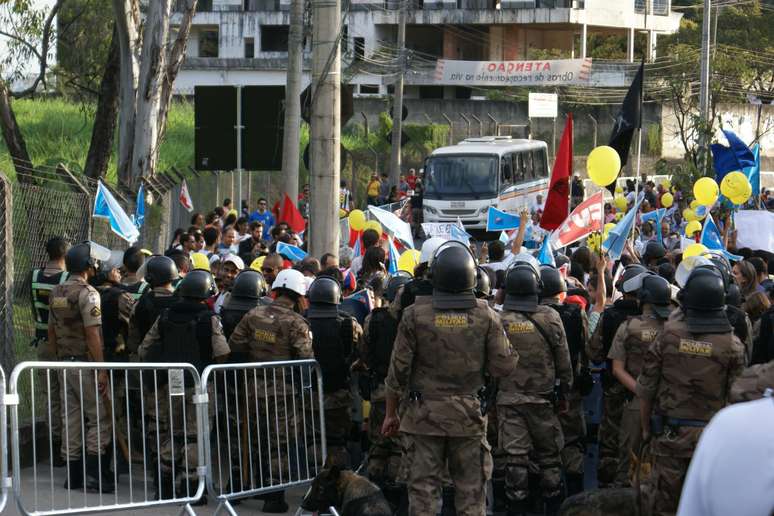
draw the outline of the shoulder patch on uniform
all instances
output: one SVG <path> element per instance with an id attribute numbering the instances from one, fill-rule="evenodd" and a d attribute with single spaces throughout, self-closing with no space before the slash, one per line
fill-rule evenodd
<path id="1" fill-rule="evenodd" d="M 442 328 L 465 328 L 469 326 L 468 317 L 466 314 L 449 313 L 441 313 L 435 315 L 434 323 L 435 327 Z"/>
<path id="2" fill-rule="evenodd" d="M 679 352 L 681 353 L 707 357 L 711 356 L 713 347 L 712 343 L 708 342 L 691 340 L 692 339 L 681 339 L 679 345 Z"/>
<path id="3" fill-rule="evenodd" d="M 276 334 L 270 331 L 262 329 L 256 329 L 254 335 L 255 339 L 258 341 L 273 344 L 276 342 Z"/>
<path id="4" fill-rule="evenodd" d="M 532 333 L 535 331 L 535 327 L 533 323 L 529 321 L 522 322 L 510 322 L 507 327 L 507 334 L 521 334 Z"/>
<path id="5" fill-rule="evenodd" d="M 652 342 L 655 338 L 658 333 L 658 330 L 652 329 L 645 329 L 647 330 L 642 330 L 641 335 L 641 340 L 644 342 Z"/>
<path id="6" fill-rule="evenodd" d="M 66 297 L 53 297 L 50 302 L 50 307 L 56 309 L 60 309 L 67 308 L 68 304 L 68 301 Z"/>
<path id="7" fill-rule="evenodd" d="M 99 307 L 96 306 L 91 309 L 90 314 L 93 317 L 97 317 L 101 316 L 101 311 Z"/>

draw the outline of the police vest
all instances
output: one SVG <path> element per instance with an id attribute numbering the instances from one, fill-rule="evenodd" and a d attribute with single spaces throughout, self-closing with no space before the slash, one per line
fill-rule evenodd
<path id="1" fill-rule="evenodd" d="M 149 288 L 149 284 L 144 281 L 140 281 L 133 284 L 127 286 L 126 290 L 130 295 L 135 302 L 140 299 L 145 291 Z"/>
<path id="2" fill-rule="evenodd" d="M 398 321 L 391 316 L 388 308 L 378 308 L 373 310 L 369 324 L 369 340 L 366 359 L 368 366 L 371 371 L 372 378 L 378 383 L 382 383 L 387 375 L 393 349 L 395 339 L 397 335 Z"/>
<path id="3" fill-rule="evenodd" d="M 47 339 L 48 320 L 49 310 L 49 301 L 50 293 L 54 286 L 64 283 L 68 277 L 68 273 L 64 270 L 49 276 L 43 275 L 43 269 L 34 269 L 32 273 L 32 293 L 33 313 L 35 320 L 35 337 L 38 339 Z"/>
<path id="4" fill-rule="evenodd" d="M 119 316 L 118 300 L 121 294 L 126 292 L 125 287 L 119 286 L 109 286 L 111 287 L 99 288 L 102 320 L 102 332 L 104 348 L 108 355 L 114 353 L 119 344 L 119 336 L 124 343 L 126 330 L 125 326 L 121 323 Z"/>
<path id="5" fill-rule="evenodd" d="M 315 356 L 321 368 L 323 380 L 323 392 L 328 393 L 349 388 L 350 370 L 350 358 L 352 354 L 353 328 L 353 318 L 341 315 L 335 318 L 317 319 L 311 319 L 310 323 L 313 339 L 312 343 Z"/>
<path id="6" fill-rule="evenodd" d="M 161 350 L 158 358 L 159 362 L 181 362 L 193 364 L 200 373 L 211 362 L 212 352 L 212 314 L 206 305 L 186 300 L 179 300 L 178 302 L 163 311 L 160 317 L 158 327 L 162 343 Z"/>
<path id="7" fill-rule="evenodd" d="M 729 322 L 733 328 L 734 333 L 742 342 L 744 345 L 749 337 L 748 333 L 748 329 L 745 312 L 741 309 L 732 305 L 726 305 L 726 312 Z"/>
<path id="8" fill-rule="evenodd" d="M 137 329 L 140 343 L 150 330 L 164 309 L 168 308 L 175 304 L 180 299 L 172 295 L 168 296 L 160 296 L 151 290 L 147 290 L 136 303 L 132 317 L 131 324 Z"/>
<path id="9" fill-rule="evenodd" d="M 432 295 L 433 291 L 432 285 L 429 280 L 421 279 L 414 279 L 406 284 L 403 289 L 400 300 L 401 312 L 409 306 L 413 305 L 417 296 L 427 296 Z"/>
<path id="10" fill-rule="evenodd" d="M 566 334 L 573 372 L 578 372 L 577 368 L 580 356 L 584 353 L 585 345 L 583 334 L 583 324 L 580 307 L 574 304 L 549 304 L 549 306 L 558 312 L 562 321 Z"/>
<path id="11" fill-rule="evenodd" d="M 627 299 L 619 299 L 612 306 L 605 309 L 603 313 L 602 322 L 602 340 L 605 357 L 609 353 L 612 343 L 619 326 L 631 316 L 640 315 L 641 312 L 636 301 Z"/>
<path id="12" fill-rule="evenodd" d="M 236 298 L 231 295 L 221 308 L 220 315 L 223 327 L 224 336 L 229 339 L 234 330 L 247 312 L 259 305 L 259 300 L 246 298 Z"/>

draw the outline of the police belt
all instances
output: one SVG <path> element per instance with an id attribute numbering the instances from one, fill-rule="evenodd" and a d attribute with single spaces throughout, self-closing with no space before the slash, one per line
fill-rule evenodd
<path id="1" fill-rule="evenodd" d="M 667 426 L 678 427 L 694 427 L 701 428 L 705 427 L 708 423 L 707 421 L 688 419 L 679 418 L 666 417 L 665 422 Z"/>

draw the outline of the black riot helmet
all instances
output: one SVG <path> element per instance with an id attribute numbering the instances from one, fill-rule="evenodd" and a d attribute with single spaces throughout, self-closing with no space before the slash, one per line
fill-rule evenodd
<path id="1" fill-rule="evenodd" d="M 384 296 L 391 304 L 394 300 L 400 287 L 408 283 L 412 280 L 412 275 L 405 271 L 399 271 L 389 279 L 387 285 Z"/>
<path id="2" fill-rule="evenodd" d="M 741 308 L 742 303 L 742 299 L 741 292 L 739 288 L 735 283 L 731 283 L 728 288 L 725 297 L 726 304 L 734 307 Z"/>
<path id="3" fill-rule="evenodd" d="M 153 256 L 145 264 L 145 269 L 144 278 L 151 287 L 157 287 L 171 282 L 179 278 L 178 270 L 173 260 L 166 256 Z"/>
<path id="4" fill-rule="evenodd" d="M 625 283 L 639 275 L 649 271 L 645 267 L 639 264 L 633 264 L 626 267 L 620 277 L 615 286 L 616 289 L 623 293 L 633 293 L 635 290 L 627 290 L 624 286 Z"/>
<path id="5" fill-rule="evenodd" d="M 472 308 L 476 306 L 474 291 L 476 284 L 476 262 L 469 248 L 457 241 L 448 241 L 439 246 L 434 255 L 430 271 L 431 282 L 433 287 L 433 304 L 436 309 L 457 309 Z"/>
<path id="6" fill-rule="evenodd" d="M 65 256 L 65 263 L 67 271 L 71 273 L 81 273 L 93 267 L 95 271 L 99 271 L 101 262 L 109 260 L 111 256 L 111 251 L 91 241 L 86 241 L 70 248 Z"/>
<path id="7" fill-rule="evenodd" d="M 542 282 L 540 278 L 540 264 L 534 257 L 525 253 L 521 253 L 515 256 L 514 264 L 507 270 L 505 284 L 506 295 L 503 307 L 507 310 L 533 313 L 537 310 L 538 298 L 542 288 Z"/>
<path id="8" fill-rule="evenodd" d="M 477 266 L 476 273 L 477 285 L 475 289 L 475 294 L 477 298 L 483 299 L 487 299 L 491 297 L 492 293 L 491 285 L 491 281 L 488 272 L 482 266 Z"/>
<path id="9" fill-rule="evenodd" d="M 540 275 L 542 283 L 542 288 L 540 294 L 541 298 L 550 298 L 567 291 L 566 283 L 559 270 L 549 265 L 542 265 L 540 269 Z"/>
<path id="10" fill-rule="evenodd" d="M 728 294 L 733 283 L 732 268 L 730 263 L 726 257 L 719 253 L 711 252 L 712 251 L 702 254 L 705 258 L 709 259 L 712 264 L 718 271 L 721 275 L 723 280 L 725 292 Z"/>
<path id="11" fill-rule="evenodd" d="M 697 333 L 726 333 L 732 330 L 725 311 L 725 289 L 721 273 L 713 267 L 697 267 L 690 274 L 678 297 L 685 315 L 686 323 L 690 332 Z"/>
<path id="12" fill-rule="evenodd" d="M 671 311 L 671 289 L 667 280 L 655 274 L 645 274 L 642 278 L 642 283 L 641 287 L 638 291 L 638 298 L 641 303 L 648 303 L 652 306 L 655 313 L 660 317 L 664 319 L 668 318 Z"/>
<path id="13" fill-rule="evenodd" d="M 188 273 L 183 279 L 177 288 L 177 292 L 180 297 L 199 300 L 203 300 L 215 295 L 219 292 L 210 272 L 198 269 Z"/>
<path id="14" fill-rule="evenodd" d="M 268 287 L 264 277 L 260 272 L 251 269 L 247 269 L 240 272 L 235 279 L 231 292 L 231 297 L 251 299 L 259 299 L 267 295 L 268 291 Z"/>
<path id="15" fill-rule="evenodd" d="M 325 318 L 336 317 L 338 313 L 338 306 L 341 302 L 342 297 L 340 284 L 334 278 L 327 276 L 320 276 L 312 282 L 307 291 L 307 298 L 309 302 L 309 308 L 307 314 L 308 318 Z"/>

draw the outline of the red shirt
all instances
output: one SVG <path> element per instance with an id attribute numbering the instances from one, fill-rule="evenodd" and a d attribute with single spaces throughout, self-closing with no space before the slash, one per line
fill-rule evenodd
<path id="1" fill-rule="evenodd" d="M 410 175 L 406 177 L 406 182 L 408 183 L 409 189 L 414 190 L 416 185 L 417 176 L 415 175 Z"/>

